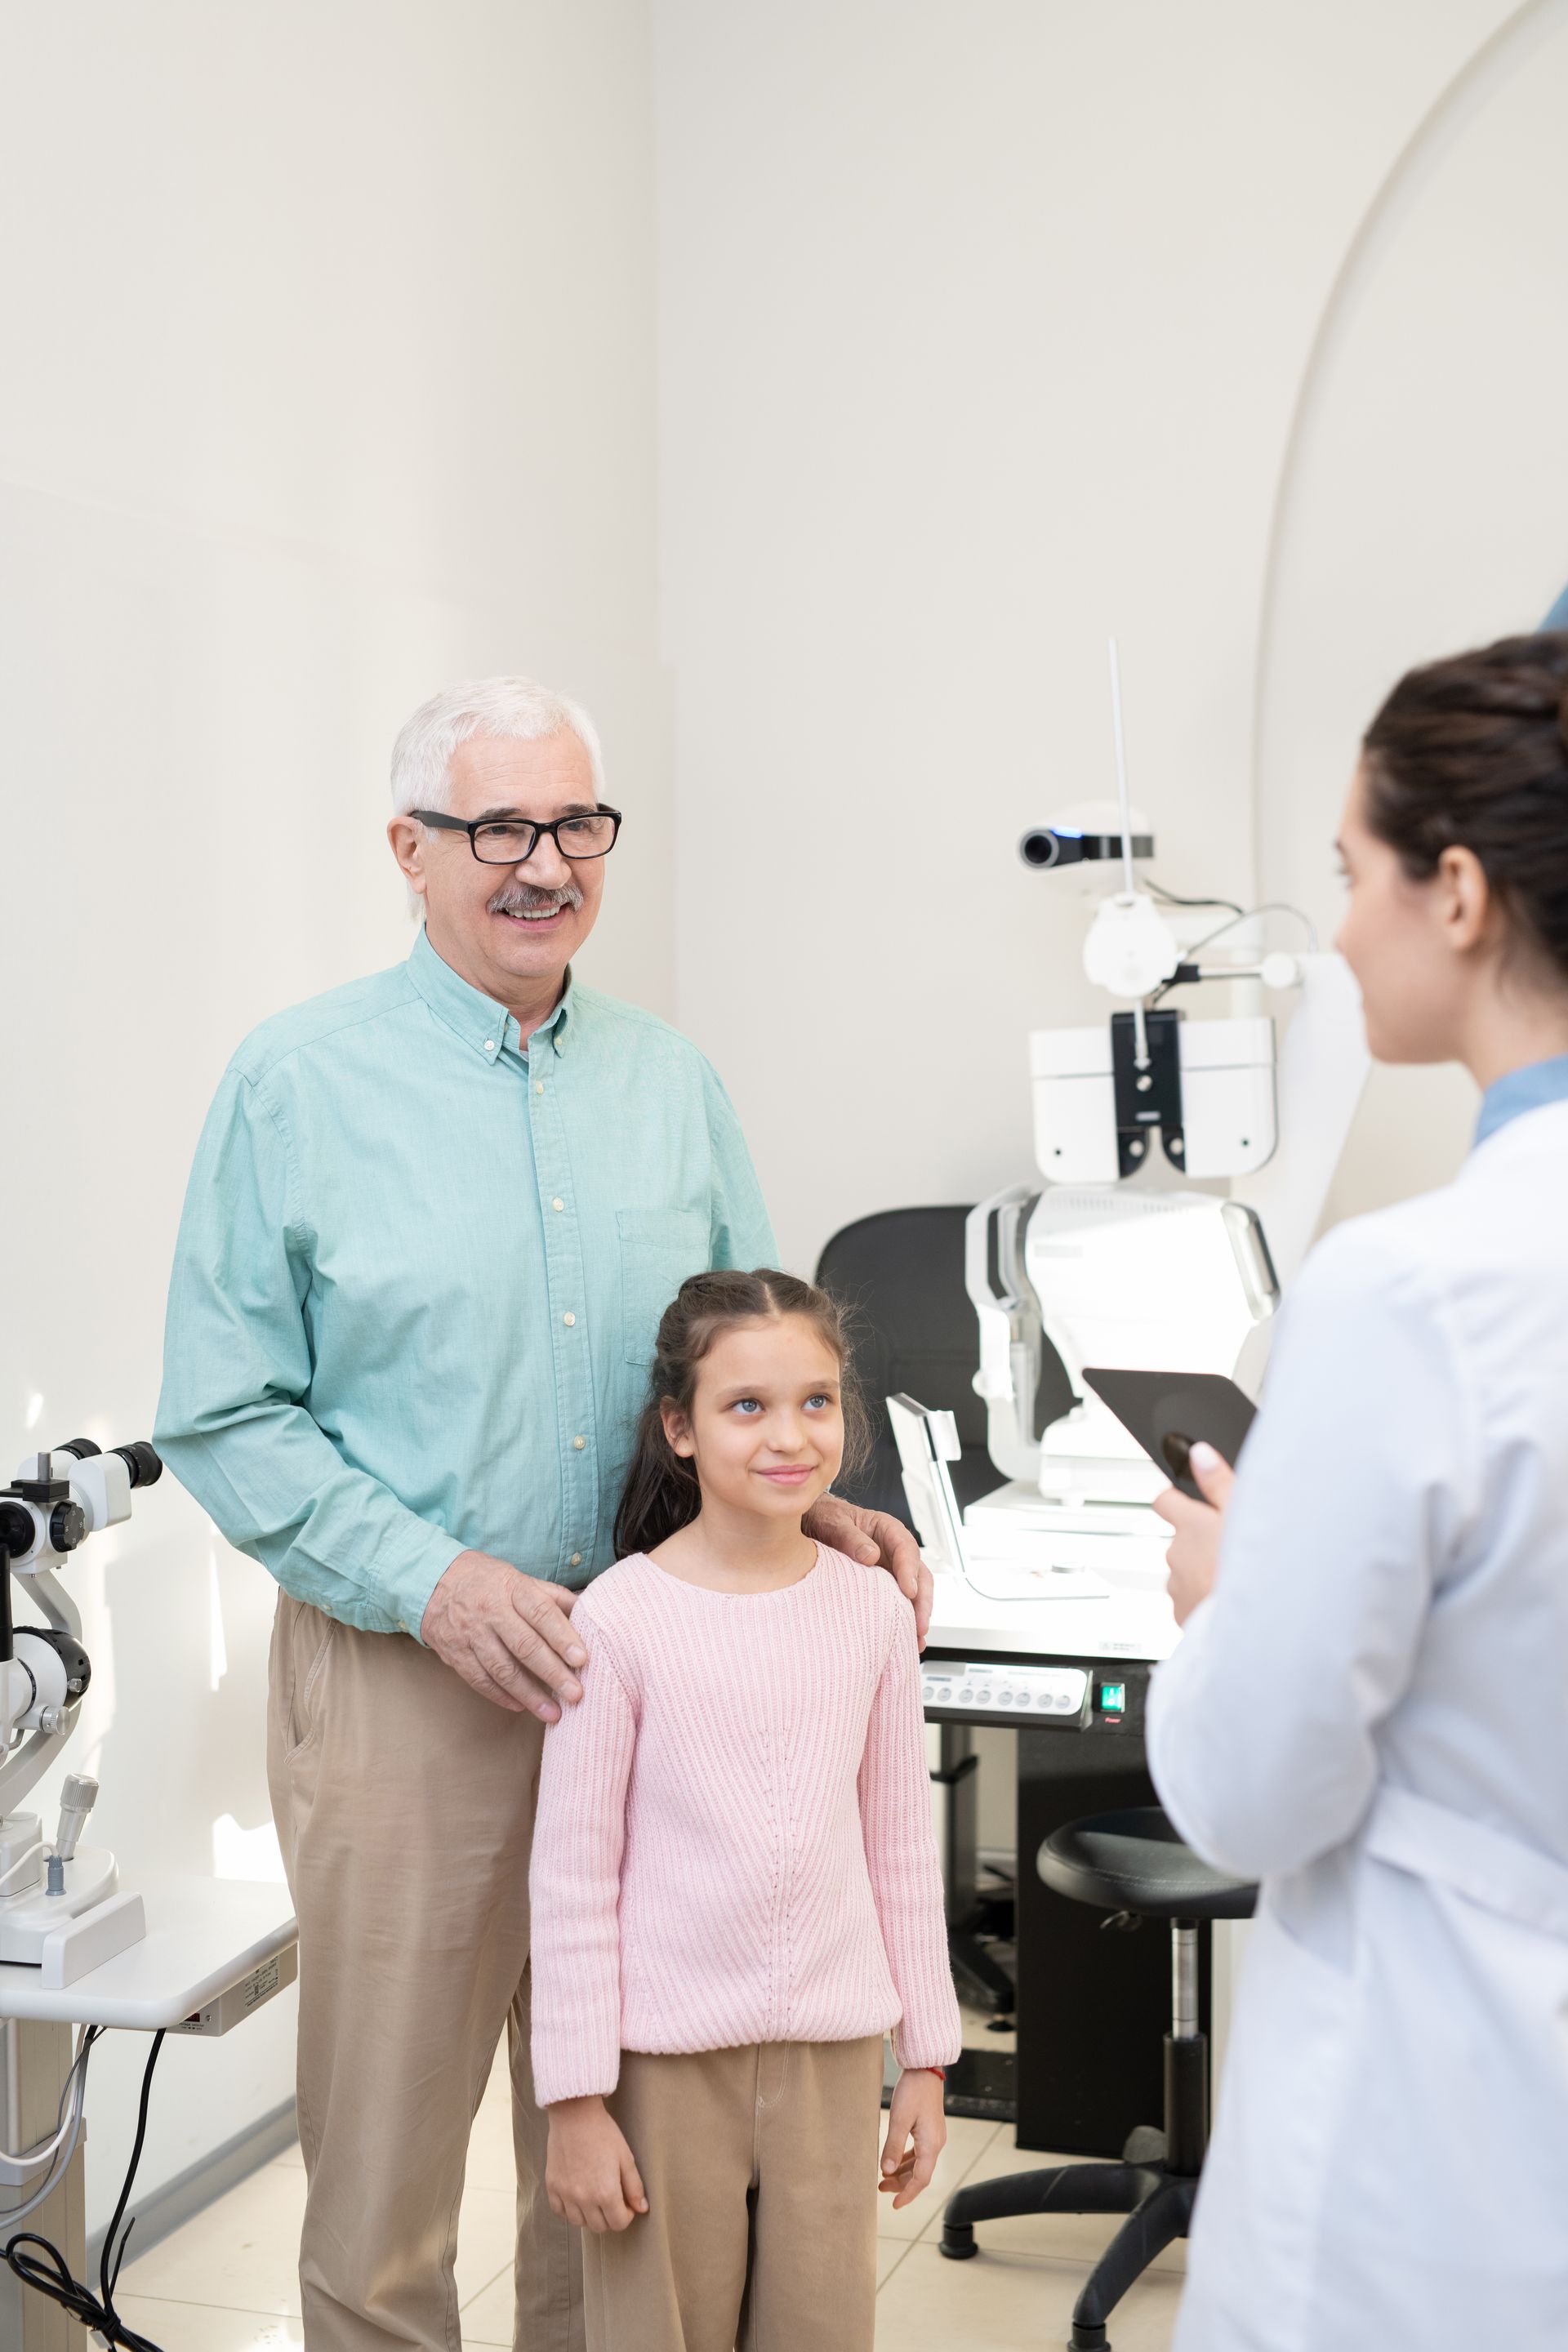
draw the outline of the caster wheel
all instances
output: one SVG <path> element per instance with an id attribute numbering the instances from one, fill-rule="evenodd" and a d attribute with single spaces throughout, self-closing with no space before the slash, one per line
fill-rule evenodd
<path id="1" fill-rule="evenodd" d="M 940 2242 L 940 2251 L 946 2258 L 956 2261 L 973 2258 L 978 2251 L 973 2229 L 964 2224 L 944 2230 Z"/>

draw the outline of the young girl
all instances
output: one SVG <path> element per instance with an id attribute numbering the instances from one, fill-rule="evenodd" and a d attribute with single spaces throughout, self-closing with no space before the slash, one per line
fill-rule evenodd
<path id="1" fill-rule="evenodd" d="M 942 2071 L 961 2048 L 930 1804 L 913 1614 L 893 1580 L 807 1538 L 801 1521 L 838 1472 L 857 1409 L 846 1394 L 846 1339 L 833 1302 L 802 1280 L 768 1270 L 702 1274 L 686 1281 L 660 1323 L 653 1377 L 616 1531 L 620 1559 L 579 1601 L 572 1620 L 590 1651 L 582 1699 L 547 1735 L 531 1867 L 534 2077 L 550 2118 L 547 2189 L 553 2210 L 584 2228 L 588 2352 L 731 2352 L 733 2346 L 870 2352 L 874 2332 L 877 2153 L 884 2032 L 892 2027 L 899 2064 L 879 2183 L 901 2207 L 928 2184 L 945 2137 Z"/>

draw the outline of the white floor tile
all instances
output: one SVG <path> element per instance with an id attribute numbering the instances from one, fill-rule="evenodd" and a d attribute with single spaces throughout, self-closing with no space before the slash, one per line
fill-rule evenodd
<path id="1" fill-rule="evenodd" d="M 510 2092 L 504 2100 L 487 2095 L 478 2110 L 468 2145 L 467 2179 L 471 2186 L 514 2192 L 516 2178 L 512 2137 L 511 2108 Z"/>
<path id="2" fill-rule="evenodd" d="M 144 2254 L 128 2261 L 121 2278 L 124 2294 L 251 2313 L 298 2315 L 300 2310 L 297 2273 L 299 2242 L 304 2205 L 303 2169 L 279 2162 L 268 2164 Z"/>
<path id="3" fill-rule="evenodd" d="M 502 2346 L 510 2352 L 513 2340 L 514 2291 L 511 2265 L 510 2265 L 462 2310 L 461 2318 L 465 2352 L 468 2347 Z"/>
<path id="4" fill-rule="evenodd" d="M 304 2201 L 303 2168 L 281 2160 L 264 2167 L 144 2255 L 127 2263 L 122 2281 L 125 2294 L 182 2303 L 298 2316 L 300 2309 L 297 2268 Z M 512 2186 L 489 2187 L 469 2182 L 460 2210 L 457 2277 L 460 2303 L 468 2302 L 512 2263 L 515 2242 L 515 2191 Z"/>
<path id="5" fill-rule="evenodd" d="M 457 2280 L 460 2308 L 466 2305 L 502 2272 L 510 2275 L 515 2260 L 516 2232 L 515 2189 L 485 2189 L 471 2184 L 466 2189 L 460 2210 Z"/>
<path id="6" fill-rule="evenodd" d="M 510 2110 L 511 2097 L 508 2039 L 503 2032 L 487 2084 L 484 2099 L 488 2103 L 500 2104 Z"/>
<path id="7" fill-rule="evenodd" d="M 912 2246 L 878 2294 L 878 2352 L 1035 2352 L 1067 2342 L 1073 2304 L 1081 2287 L 1081 2273 L 1073 2267 L 1004 2253 L 956 2263 L 945 2260 L 932 2242 Z M 1166 2273 L 1141 2280 L 1117 2307 L 1110 2331 L 1117 2352 L 1168 2352 L 1181 2283 Z"/>
<path id="8" fill-rule="evenodd" d="M 162 2301 L 121 2293 L 116 2305 L 126 2325 L 159 2346 L 162 2352 L 302 2352 L 303 2336 L 298 2318 L 223 2309 L 209 2305 Z"/>
<path id="9" fill-rule="evenodd" d="M 879 2290 L 910 2251 L 911 2242 L 886 2237 L 878 2239 L 877 2282 Z"/>

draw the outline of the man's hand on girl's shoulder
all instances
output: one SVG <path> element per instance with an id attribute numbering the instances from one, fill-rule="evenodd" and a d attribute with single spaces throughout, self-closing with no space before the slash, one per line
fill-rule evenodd
<path id="1" fill-rule="evenodd" d="M 911 1531 L 891 1515 L 858 1507 L 831 1493 L 823 1496 L 804 1520 L 805 1534 L 866 1565 L 881 1566 L 890 1573 L 914 1607 L 919 1644 L 924 1647 L 933 1603 L 933 1583 Z"/>
<path id="2" fill-rule="evenodd" d="M 648 2210 L 647 2199 L 631 2150 L 601 2096 L 567 2100 L 548 2108 L 549 2132 L 545 2183 L 551 2211 L 574 2226 L 598 2232 L 623 2231 Z"/>

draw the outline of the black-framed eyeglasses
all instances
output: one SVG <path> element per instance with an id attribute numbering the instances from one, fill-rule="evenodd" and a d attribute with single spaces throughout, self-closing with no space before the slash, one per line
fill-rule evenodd
<path id="1" fill-rule="evenodd" d="M 622 820 L 621 812 L 602 804 L 593 810 L 574 813 L 547 823 L 519 818 L 500 818 L 469 822 L 426 809 L 412 809 L 410 815 L 427 826 L 468 835 L 473 857 L 483 863 L 506 866 L 524 863 L 531 856 L 542 835 L 550 835 L 562 857 L 575 863 L 603 857 L 614 846 Z"/>

